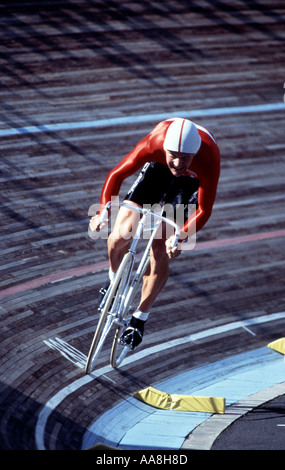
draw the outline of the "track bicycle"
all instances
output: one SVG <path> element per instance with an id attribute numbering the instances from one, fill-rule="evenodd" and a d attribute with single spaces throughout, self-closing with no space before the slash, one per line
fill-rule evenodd
<path id="1" fill-rule="evenodd" d="M 176 223 L 160 214 L 156 213 L 149 209 L 142 208 L 128 204 L 123 202 L 119 205 L 139 213 L 140 218 L 128 252 L 124 256 L 116 273 L 113 280 L 110 284 L 98 308 L 100 315 L 97 326 L 89 351 L 85 368 L 85 373 L 91 373 L 95 365 L 104 343 L 113 325 L 115 325 L 116 328 L 111 348 L 110 363 L 112 367 L 117 368 L 122 362 L 126 355 L 130 350 L 129 346 L 121 345 L 119 340 L 130 321 L 131 315 L 135 308 L 133 304 L 136 294 L 141 286 L 142 279 L 149 263 L 151 246 L 162 222 L 171 225 L 174 229 L 175 237 L 173 243 L 173 247 L 177 245 L 180 233 L 180 228 Z M 146 246 L 139 261 L 138 267 L 135 269 L 135 265 L 137 250 L 137 246 L 145 230 L 149 230 L 151 233 Z M 102 224 L 106 218 L 110 207 L 110 203 L 108 203 L 102 212 L 100 223 Z M 146 228 L 147 220 L 151 222 L 149 229 Z"/>

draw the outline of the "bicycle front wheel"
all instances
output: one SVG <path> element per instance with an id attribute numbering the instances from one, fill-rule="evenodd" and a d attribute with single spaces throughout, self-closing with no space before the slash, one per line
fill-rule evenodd
<path id="1" fill-rule="evenodd" d="M 133 259 L 132 254 L 127 253 L 123 259 L 116 274 L 110 290 L 107 294 L 107 297 L 101 311 L 101 315 L 90 347 L 84 372 L 89 373 L 93 370 L 106 338 L 114 322 L 117 317 L 117 313 L 120 309 L 124 291 L 128 281 Z"/>

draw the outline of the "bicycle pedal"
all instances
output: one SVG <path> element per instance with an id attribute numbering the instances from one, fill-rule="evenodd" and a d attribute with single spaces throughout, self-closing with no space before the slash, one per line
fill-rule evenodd
<path id="1" fill-rule="evenodd" d="M 140 344 L 142 340 L 143 334 L 140 330 L 131 326 L 128 326 L 125 330 L 120 338 L 120 344 L 128 347 L 132 350 L 136 349 L 136 347 Z M 136 339 L 135 335 L 137 335 Z M 134 344 L 135 341 L 135 346 Z"/>

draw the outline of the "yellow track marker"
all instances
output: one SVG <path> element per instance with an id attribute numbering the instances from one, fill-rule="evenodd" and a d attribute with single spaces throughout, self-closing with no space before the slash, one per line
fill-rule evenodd
<path id="1" fill-rule="evenodd" d="M 170 394 L 156 389 L 152 387 L 147 388 L 133 394 L 134 397 L 146 403 L 157 408 L 169 410 L 182 411 L 203 412 L 223 414 L 225 411 L 225 398 L 219 397 L 214 397 L 198 396 Z"/>
<path id="2" fill-rule="evenodd" d="M 279 339 L 274 341 L 266 345 L 272 349 L 273 349 L 282 354 L 285 354 L 285 338 L 281 338 Z"/>

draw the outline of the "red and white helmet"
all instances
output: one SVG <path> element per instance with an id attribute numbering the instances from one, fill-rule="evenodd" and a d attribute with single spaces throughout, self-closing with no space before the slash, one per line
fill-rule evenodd
<path id="1" fill-rule="evenodd" d="M 196 154 L 200 147 L 201 143 L 201 139 L 197 128 L 195 124 L 191 121 L 186 119 L 180 118 L 175 118 L 174 120 L 168 128 L 164 142 L 164 149 L 166 150 L 184 153 L 191 154 Z"/>

